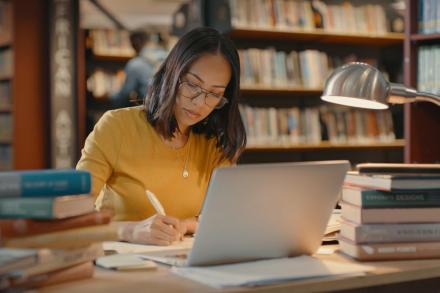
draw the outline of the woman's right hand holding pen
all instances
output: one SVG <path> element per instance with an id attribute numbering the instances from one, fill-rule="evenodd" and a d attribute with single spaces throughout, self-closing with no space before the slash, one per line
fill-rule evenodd
<path id="1" fill-rule="evenodd" d="M 179 219 L 169 216 L 156 214 L 142 221 L 136 222 L 119 222 L 119 240 L 141 244 L 160 245 L 164 246 L 172 244 L 173 242 L 181 240 L 186 232 L 186 229 Z"/>

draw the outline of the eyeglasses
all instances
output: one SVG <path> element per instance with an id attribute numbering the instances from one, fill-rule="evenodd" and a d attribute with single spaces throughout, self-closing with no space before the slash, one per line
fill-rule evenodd
<path id="1" fill-rule="evenodd" d="M 192 100 L 200 96 L 202 93 L 205 94 L 204 102 L 208 107 L 218 109 L 222 108 L 229 101 L 225 97 L 208 91 L 204 89 L 199 86 L 188 81 L 180 81 L 179 86 L 180 92 L 183 96 Z"/>

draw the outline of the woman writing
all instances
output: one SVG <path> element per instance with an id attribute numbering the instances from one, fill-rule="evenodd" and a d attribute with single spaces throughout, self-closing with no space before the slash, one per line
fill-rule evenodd
<path id="1" fill-rule="evenodd" d="M 235 162 L 245 146 L 246 138 L 238 107 L 240 67 L 238 54 L 232 42 L 213 29 L 207 28 L 199 28 L 189 32 L 179 40 L 153 78 L 153 82 L 143 106 L 125 108 L 106 112 L 98 122 L 86 141 L 77 168 L 90 171 L 92 175 L 92 194 L 99 195 L 96 202 L 97 209 L 111 209 L 114 213 L 114 220 L 118 222 L 120 240 L 146 244 L 167 245 L 187 234 L 194 233 L 197 227 L 196 217 L 199 213 L 213 168 L 230 164 Z M 155 214 L 154 209 L 145 194 L 146 189 L 152 191 L 163 205 L 168 216 Z M 116 192 L 99 192 L 106 189 L 106 185 Z"/>

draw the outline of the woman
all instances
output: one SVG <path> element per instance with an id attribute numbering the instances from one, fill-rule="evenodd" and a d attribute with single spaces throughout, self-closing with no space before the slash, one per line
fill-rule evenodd
<path id="1" fill-rule="evenodd" d="M 239 81 L 240 71 L 238 53 L 232 42 L 212 28 L 198 28 L 189 32 L 179 40 L 155 75 L 143 107 L 132 107 L 105 112 L 87 139 L 77 168 L 90 171 L 93 179 L 92 195 L 99 195 L 96 204 L 98 209 L 111 209 L 114 213 L 114 220 L 118 221 L 120 240 L 138 243 L 167 245 L 187 234 L 194 233 L 197 227 L 196 217 L 199 213 L 211 174 L 214 168 L 234 163 L 244 148 L 246 141 L 245 133 L 238 108 Z M 146 189 L 154 192 L 166 211 L 167 216 L 156 214 L 145 193 Z"/>

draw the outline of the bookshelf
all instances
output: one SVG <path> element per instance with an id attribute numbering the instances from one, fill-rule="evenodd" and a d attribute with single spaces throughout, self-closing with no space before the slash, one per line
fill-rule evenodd
<path id="1" fill-rule="evenodd" d="M 48 45 L 46 41 L 46 36 L 48 12 L 41 1 L 13 0 L 15 1 L 1 0 L 0 5 L 0 135 L 0 171 L 15 169 L 33 169 L 44 168 L 48 166 L 48 145 L 49 131 L 47 107 L 48 87 L 47 75 Z"/>
<path id="2" fill-rule="evenodd" d="M 381 34 L 367 33 L 339 33 L 331 32 L 321 29 L 315 29 L 307 31 L 302 29 L 291 29 L 267 28 L 263 29 L 247 28 L 235 28 L 230 34 L 231 38 L 244 39 L 259 39 L 264 41 L 271 40 L 298 41 L 318 42 L 322 44 L 365 44 L 371 46 L 379 46 L 398 45 L 402 43 L 404 39 L 404 33 L 385 33 Z"/>
<path id="3" fill-rule="evenodd" d="M 405 105 L 405 136 L 406 140 L 405 147 L 405 161 L 409 163 L 440 163 L 440 138 L 438 135 L 440 132 L 440 108 L 434 104 L 426 103 L 418 103 Z M 422 47 L 440 46 L 440 31 L 437 26 L 437 30 L 433 29 L 429 32 L 424 32 L 424 27 L 419 27 L 419 23 L 423 23 L 419 18 L 423 13 L 418 9 L 427 1 L 406 0 L 407 11 L 405 17 L 405 30 L 404 53 L 405 58 L 404 71 L 404 80 L 406 85 L 421 89 L 422 86 L 418 81 L 420 77 L 420 73 L 424 74 L 432 72 L 436 73 L 440 63 L 440 59 L 436 59 L 430 60 L 428 66 L 421 71 L 418 68 L 421 64 L 420 52 Z M 437 81 L 439 77 L 428 76 L 429 80 Z M 437 6 L 440 5 L 437 1 L 430 1 Z M 433 20 L 431 15 L 429 21 Z M 435 69 L 433 72 L 431 68 Z M 424 89 L 429 91 L 431 89 Z"/>
<path id="4" fill-rule="evenodd" d="M 89 30 L 80 30 L 79 44 L 83 46 L 79 48 L 81 58 L 79 60 L 80 76 L 79 81 L 83 90 L 80 95 L 80 101 L 82 101 L 82 111 L 79 117 L 83 117 L 80 134 L 80 144 L 82 149 L 83 144 L 88 133 L 90 133 L 96 123 L 105 111 L 116 108 L 109 99 L 110 95 L 121 87 L 125 77 L 123 71 L 125 65 L 135 54 L 130 44 L 128 31 L 105 29 Z"/>
<path id="5" fill-rule="evenodd" d="M 338 28 L 325 21 L 326 17 L 340 8 L 344 10 L 343 14 L 349 19 L 345 13 L 355 10 L 367 9 L 363 1 L 323 1 L 327 5 L 319 11 L 322 23 L 319 27 L 307 15 L 311 13 L 310 1 L 293 2 L 286 5 L 296 5 L 300 12 L 294 17 L 304 17 L 299 21 L 295 19 L 286 20 L 288 14 L 292 12 L 287 6 L 275 7 L 282 4 L 263 0 L 257 3 L 270 3 L 272 11 L 268 14 L 258 7 L 246 5 L 250 1 L 236 1 L 230 0 L 229 4 L 231 8 L 231 16 L 230 23 L 223 26 L 231 28 L 227 33 L 233 40 L 239 49 L 249 52 L 240 52 L 244 74 L 242 78 L 241 103 L 258 109 L 263 107 L 280 109 L 289 107 L 308 108 L 320 108 L 323 104 L 319 99 L 323 85 L 316 82 L 325 80 L 326 75 L 334 68 L 349 61 L 361 61 L 372 63 L 388 73 L 390 80 L 398 82 L 401 74 L 403 46 L 405 36 L 403 32 L 393 32 L 381 25 L 351 29 L 354 19 L 348 20 L 349 24 L 340 24 Z M 241 158 L 241 163 L 256 162 L 349 158 L 352 163 L 367 161 L 403 162 L 403 108 L 398 106 L 392 110 L 397 139 L 356 142 L 348 141 L 331 142 L 322 131 L 326 124 L 320 116 L 322 141 L 308 143 L 278 143 L 280 142 L 250 144 Z M 268 49 L 272 55 L 284 54 L 287 56 L 294 51 L 299 55 L 306 51 L 313 51 L 314 55 L 324 55 L 330 64 L 323 73 L 318 74 L 313 82 L 298 84 L 288 78 L 279 84 L 280 77 L 273 73 L 277 69 L 251 71 L 251 78 L 245 74 L 249 71 L 246 67 L 255 68 L 257 64 L 264 64 Z M 366 2 L 380 11 L 384 1 L 372 1 Z M 369 11 L 367 15 L 374 19 L 376 13 Z M 264 81 L 268 72 L 273 75 Z M 300 62 L 310 57 L 299 57 Z M 269 57 L 276 62 L 277 57 Z M 301 63 L 299 67 L 307 67 Z M 282 60 L 289 58 L 282 56 Z"/>

